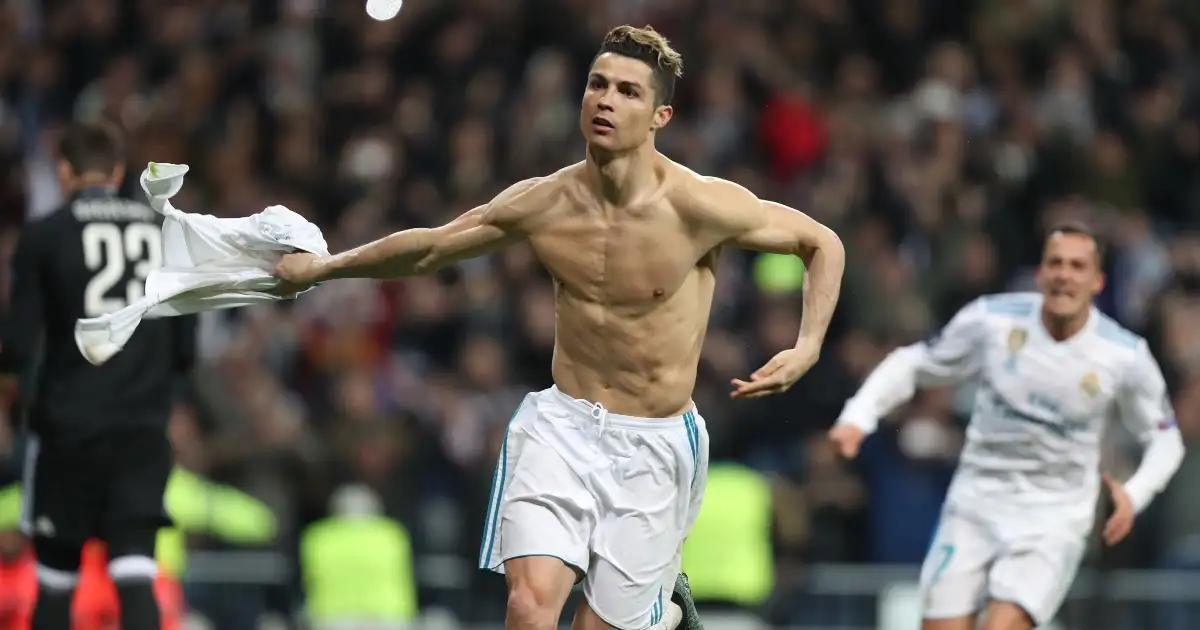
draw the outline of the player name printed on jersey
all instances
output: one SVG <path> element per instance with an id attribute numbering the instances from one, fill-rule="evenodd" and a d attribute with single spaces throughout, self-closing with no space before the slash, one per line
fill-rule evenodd
<path id="1" fill-rule="evenodd" d="M 72 202 L 70 207 L 71 213 L 80 222 L 112 221 L 128 222 L 139 221 L 154 223 L 160 222 L 161 218 L 154 210 L 144 203 L 116 197 L 92 199 L 79 199 Z"/>

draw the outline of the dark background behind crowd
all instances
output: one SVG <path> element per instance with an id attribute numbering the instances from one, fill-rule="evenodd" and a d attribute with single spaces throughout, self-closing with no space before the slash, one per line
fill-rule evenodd
<path id="1" fill-rule="evenodd" d="M 1028 289 L 1047 222 L 1086 218 L 1111 245 L 1101 309 L 1147 338 L 1165 369 L 1188 444 L 1200 438 L 1200 5 L 1183 0 L 408 0 L 396 21 L 371 22 L 358 0 L 0 0 L 0 260 L 9 257 L 21 225 L 60 203 L 52 152 L 56 135 L 68 120 L 103 117 L 119 122 L 129 137 L 130 187 L 147 160 L 191 165 L 178 208 L 242 217 L 279 202 L 319 223 L 336 252 L 402 228 L 439 224 L 485 200 L 512 181 L 553 171 L 583 157 L 576 119 L 587 67 L 604 32 L 616 23 L 653 24 L 685 55 L 674 120 L 657 140 L 661 151 L 702 173 L 731 178 L 765 197 L 803 210 L 840 233 L 849 254 L 842 299 L 820 363 L 788 393 L 758 402 L 729 402 L 726 383 L 793 343 L 800 318 L 799 292 L 750 255 L 724 256 L 695 398 L 711 431 L 714 458 L 738 459 L 771 476 L 775 494 L 778 591 L 803 592 L 807 567 L 820 563 L 914 564 L 923 557 L 962 436 L 969 391 L 923 392 L 872 439 L 862 461 L 850 467 L 834 458 L 821 437 L 864 376 L 891 348 L 923 337 L 980 293 Z M 297 531 L 327 513 L 330 491 L 348 481 L 363 481 L 378 491 L 387 512 L 407 525 L 420 555 L 461 560 L 425 568 L 428 582 L 455 586 L 422 594 L 467 621 L 495 621 L 503 605 L 500 580 L 471 573 L 501 431 L 523 394 L 549 385 L 554 313 L 550 281 L 525 246 L 429 278 L 330 283 L 292 303 L 204 315 L 201 322 L 202 364 L 169 427 L 180 465 L 266 501 L 280 520 L 278 551 L 293 558 Z M 1190 452 L 1174 483 L 1140 520 L 1134 539 L 1102 560 L 1113 567 L 1200 567 L 1200 456 Z M 1126 473 L 1137 463 L 1138 448 L 1118 430 L 1106 450 L 1110 467 Z M 0 457 L 17 476 L 17 435 L 0 422 Z M 781 603 L 778 623 L 803 623 L 803 612 Z M 282 595 L 261 605 L 287 610 Z M 194 537 L 197 550 L 218 543 Z"/>

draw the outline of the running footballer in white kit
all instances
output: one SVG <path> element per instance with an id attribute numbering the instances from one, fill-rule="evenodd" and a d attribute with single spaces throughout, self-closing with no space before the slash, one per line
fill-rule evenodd
<path id="1" fill-rule="evenodd" d="M 679 574 L 682 546 L 703 502 L 709 436 L 691 398 L 715 288 L 717 259 L 726 246 L 795 255 L 806 263 L 803 316 L 795 347 L 782 351 L 746 380 L 733 379 L 732 398 L 765 396 L 785 391 L 816 361 L 840 291 L 845 254 L 834 232 L 794 209 L 760 199 L 735 183 L 696 174 L 655 151 L 655 134 L 671 120 L 674 83 L 682 71 L 682 58 L 654 29 L 625 26 L 610 30 L 592 64 L 580 109 L 580 127 L 587 142 L 586 160 L 549 175 L 517 183 L 491 201 L 438 228 L 406 230 L 327 259 L 292 253 L 281 259 L 275 274 L 300 289 L 319 281 L 353 277 L 385 278 L 427 273 L 526 241 L 553 278 L 556 317 L 552 388 L 527 395 L 509 424 L 498 461 L 478 566 L 504 573 L 509 589 L 506 622 L 508 630 L 554 630 L 573 585 L 582 579 L 584 598 L 575 612 L 573 630 L 703 630 L 685 578 Z"/>
<path id="2" fill-rule="evenodd" d="M 1051 231 L 1037 275 L 1041 293 L 1016 293 L 984 296 L 965 306 L 934 339 L 895 350 L 878 366 L 846 406 L 830 436 L 848 458 L 854 456 L 863 437 L 877 429 L 878 421 L 910 398 L 916 388 L 970 380 L 979 385 L 966 440 L 935 537 L 920 574 L 924 630 L 974 630 L 977 615 L 986 610 L 985 630 L 1025 630 L 1051 621 L 1065 598 L 1085 551 L 1101 483 L 1109 487 L 1115 508 L 1103 534 L 1107 544 L 1115 544 L 1129 532 L 1134 518 L 1169 481 L 1182 460 L 1183 446 L 1162 373 L 1143 339 L 1121 327 L 1090 303 L 1103 286 L 1098 243 L 1084 226 L 1070 225 Z M 1125 423 L 1146 447 L 1142 464 L 1124 485 L 1100 474 L 1100 445 L 1109 419 L 1114 416 Z"/>

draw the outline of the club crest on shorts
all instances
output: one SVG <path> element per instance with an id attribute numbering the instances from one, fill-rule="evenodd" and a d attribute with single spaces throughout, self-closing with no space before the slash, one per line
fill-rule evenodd
<path id="1" fill-rule="evenodd" d="M 1100 392 L 1100 383 L 1098 374 L 1093 371 L 1088 371 L 1082 378 L 1079 384 L 1080 391 L 1089 397 L 1096 397 Z"/>

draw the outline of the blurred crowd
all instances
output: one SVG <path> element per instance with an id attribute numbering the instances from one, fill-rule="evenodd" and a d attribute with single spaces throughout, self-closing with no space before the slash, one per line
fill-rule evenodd
<path id="1" fill-rule="evenodd" d="M 810 563 L 917 563 L 925 551 L 962 437 L 970 391 L 925 391 L 893 418 L 853 467 L 838 461 L 821 437 L 867 372 L 893 347 L 922 338 L 979 293 L 1029 289 L 1046 224 L 1068 218 L 1085 219 L 1109 242 L 1102 309 L 1147 338 L 1167 373 L 1182 430 L 1191 444 L 1200 436 L 1200 3 L 1184 0 L 408 0 L 395 21 L 369 21 L 359 0 L 1 0 L 0 22 L 0 260 L 9 255 L 20 225 L 60 203 L 50 148 L 65 120 L 105 117 L 127 129 L 132 180 L 148 160 L 190 164 L 189 180 L 175 205 L 190 211 L 242 217 L 279 202 L 321 224 L 334 252 L 406 227 L 439 225 L 519 179 L 556 170 L 583 157 L 577 111 L 587 69 L 604 32 L 616 23 L 653 24 L 685 55 L 674 120 L 658 139 L 659 150 L 698 171 L 735 180 L 764 197 L 801 209 L 839 232 L 849 253 L 842 300 L 819 365 L 788 393 L 760 401 L 730 403 L 727 384 L 793 342 L 802 314 L 797 283 L 779 281 L 778 261 L 739 253 L 724 256 L 695 398 L 711 431 L 714 459 L 737 459 L 771 476 L 775 497 L 778 589 L 801 589 Z M 500 434 L 523 394 L 549 385 L 555 314 L 551 283 L 525 246 L 426 279 L 330 282 L 293 303 L 205 315 L 201 322 L 202 364 L 169 426 L 179 465 L 264 500 L 279 518 L 278 551 L 294 558 L 300 528 L 327 513 L 330 492 L 348 481 L 375 488 L 387 513 L 410 528 L 418 557 L 456 558 L 473 568 Z M 1175 482 L 1141 520 L 1136 536 L 1108 562 L 1134 567 L 1200 566 L 1200 454 L 1190 452 Z M 468 595 L 440 602 L 470 619 L 493 620 L 503 609 L 500 580 L 434 562 L 418 573 L 430 583 L 454 585 Z M 1106 449 L 1110 467 L 1127 473 L 1138 460 L 1136 444 L 1118 429 Z M 16 453 L 12 431 L 0 428 L 0 458 Z M 194 537 L 194 549 L 219 545 Z"/>

